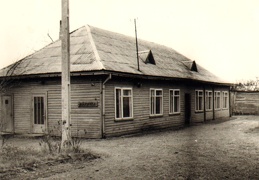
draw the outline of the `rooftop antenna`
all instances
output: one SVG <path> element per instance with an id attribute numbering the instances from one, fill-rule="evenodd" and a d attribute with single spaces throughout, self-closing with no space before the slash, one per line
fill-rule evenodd
<path id="1" fill-rule="evenodd" d="M 134 20 L 135 27 L 135 31 L 136 45 L 136 49 L 137 61 L 138 67 L 138 71 L 140 71 L 139 65 L 139 61 L 138 48 L 138 44 L 137 33 L 136 20 L 135 18 Z"/>

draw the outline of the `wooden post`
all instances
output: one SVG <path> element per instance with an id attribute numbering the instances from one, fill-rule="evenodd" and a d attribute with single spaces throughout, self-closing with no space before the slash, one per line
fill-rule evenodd
<path id="1" fill-rule="evenodd" d="M 136 49 L 137 59 L 138 71 L 140 71 L 139 62 L 138 48 L 138 44 L 137 31 L 136 23 L 136 19 L 134 19 L 135 28 L 135 32 L 136 44 Z"/>
<path id="2" fill-rule="evenodd" d="M 68 142 L 71 140 L 70 119 L 70 108 L 71 110 L 70 103 L 70 52 L 70 47 L 69 26 L 69 0 L 62 0 L 62 17 L 61 32 L 61 36 L 62 56 L 62 138 L 61 147 L 62 147 Z"/>
<path id="3" fill-rule="evenodd" d="M 203 94 L 204 100 L 203 98 L 204 108 L 203 106 L 204 110 L 204 123 L 206 120 L 206 89 L 204 85 L 203 88 Z"/>

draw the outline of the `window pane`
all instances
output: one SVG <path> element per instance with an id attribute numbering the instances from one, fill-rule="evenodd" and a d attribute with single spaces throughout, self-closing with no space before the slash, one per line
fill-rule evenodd
<path id="1" fill-rule="evenodd" d="M 150 108 L 151 106 L 150 113 L 151 114 L 155 114 L 155 102 L 154 97 L 155 99 L 154 95 L 155 97 L 155 90 L 151 90 L 151 96 L 150 103 L 151 101 Z"/>
<path id="2" fill-rule="evenodd" d="M 42 97 L 35 97 L 33 98 L 34 104 L 34 124 L 44 124 L 44 98 Z"/>
<path id="3" fill-rule="evenodd" d="M 169 113 L 173 113 L 173 99 L 174 95 L 173 97 L 173 91 L 170 91 L 170 96 L 169 94 L 170 102 L 169 112 L 170 111 Z"/>
<path id="4" fill-rule="evenodd" d="M 123 100 L 123 117 L 130 117 L 130 98 L 128 97 L 124 97 Z"/>
<path id="5" fill-rule="evenodd" d="M 203 109 L 202 106 L 203 102 L 202 104 L 202 97 L 199 97 L 199 109 L 197 110 L 202 110 Z"/>
<path id="6" fill-rule="evenodd" d="M 121 118 L 121 107 L 120 109 L 121 105 L 121 90 L 120 89 L 116 89 L 116 118 Z"/>
<path id="7" fill-rule="evenodd" d="M 178 91 L 174 91 L 174 95 L 180 95 L 180 92 Z"/>
<path id="8" fill-rule="evenodd" d="M 220 108 L 220 97 L 217 97 L 217 108 Z"/>
<path id="9" fill-rule="evenodd" d="M 38 113 L 37 104 L 37 99 L 38 98 L 34 97 L 34 124 L 37 124 L 37 113 L 38 115 L 37 111 Z"/>
<path id="10" fill-rule="evenodd" d="M 156 114 L 161 114 L 162 104 L 162 98 L 160 97 L 156 97 Z"/>
<path id="11" fill-rule="evenodd" d="M 132 95 L 131 94 L 131 90 L 123 90 L 123 95 L 128 96 Z"/>
<path id="12" fill-rule="evenodd" d="M 157 90 L 156 93 L 157 97 L 158 96 L 162 95 L 162 91 L 161 90 Z"/>
<path id="13" fill-rule="evenodd" d="M 198 92 L 196 92 L 195 104 L 196 106 L 195 105 L 196 110 L 200 109 L 198 107 Z"/>
<path id="14" fill-rule="evenodd" d="M 179 112 L 179 97 L 174 97 L 174 112 Z"/>

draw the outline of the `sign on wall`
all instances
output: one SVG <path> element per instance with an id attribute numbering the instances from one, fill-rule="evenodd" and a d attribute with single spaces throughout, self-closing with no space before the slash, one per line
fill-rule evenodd
<path id="1" fill-rule="evenodd" d="M 98 102 L 97 101 L 95 102 L 78 102 L 78 108 L 87 108 L 98 107 Z"/>

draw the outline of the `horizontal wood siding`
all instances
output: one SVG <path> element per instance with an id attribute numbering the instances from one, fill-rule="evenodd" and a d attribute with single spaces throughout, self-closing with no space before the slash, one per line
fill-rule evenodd
<path id="1" fill-rule="evenodd" d="M 101 138 L 101 109 L 100 88 L 101 84 L 98 82 L 94 82 L 78 81 L 71 85 L 71 107 L 72 131 L 72 135 L 75 136 L 83 137 L 88 138 Z M 86 108 L 78 107 L 78 102 L 94 102 L 98 103 L 98 107 L 88 107 Z"/>
<path id="2" fill-rule="evenodd" d="M 48 129 L 49 131 L 52 135 L 61 136 L 62 111 L 61 106 L 62 106 L 61 101 L 61 86 L 59 85 L 57 85 L 57 90 L 49 90 L 48 93 L 48 106 L 47 104 L 48 110 Z"/>
<path id="3" fill-rule="evenodd" d="M 230 107 L 230 103 L 227 109 L 223 109 L 222 106 L 223 108 L 223 100 L 221 96 L 221 108 L 219 110 L 215 110 L 215 119 L 227 117 L 230 117 L 230 113 L 229 109 Z M 229 92 L 230 94 L 229 89 L 228 87 L 218 87 L 213 90 L 217 91 L 221 91 L 220 92 L 224 91 L 228 91 L 228 94 Z"/>
<path id="4" fill-rule="evenodd" d="M 206 120 L 213 120 L 213 111 L 211 109 L 210 111 L 206 111 Z"/>
<path id="5" fill-rule="evenodd" d="M 33 118 L 32 117 L 33 110 L 32 103 L 32 95 L 42 94 L 46 96 L 47 108 L 47 129 L 51 134 L 56 135 L 61 135 L 61 120 L 62 116 L 61 103 L 61 84 L 59 80 L 55 81 L 49 81 L 45 80 L 47 81 L 22 82 L 16 87 L 9 91 L 14 95 L 14 120 L 15 128 L 14 126 L 15 133 L 32 133 Z M 86 79 L 84 80 L 78 80 L 72 81 L 71 90 L 71 112 L 72 136 L 78 136 L 88 138 L 101 138 L 101 117 L 100 86 L 99 82 L 90 81 Z M 98 107 L 90 108 L 78 108 L 78 102 L 98 102 Z"/>
<path id="6" fill-rule="evenodd" d="M 132 133 L 138 132 L 150 129 L 157 129 L 173 127 L 180 127 L 184 125 L 184 94 L 186 90 L 184 86 L 176 85 L 172 83 L 163 84 L 151 82 L 144 82 L 140 88 L 131 83 L 114 81 L 110 80 L 106 85 L 105 107 L 105 132 L 106 136 L 115 136 Z M 133 89 L 133 120 L 123 121 L 125 120 L 119 120 L 115 121 L 115 116 L 114 91 L 115 87 L 129 87 Z M 150 88 L 163 89 L 163 116 L 159 117 L 150 117 Z M 180 101 L 180 105 L 181 113 L 176 115 L 169 115 L 169 89 L 180 89 L 181 96 Z"/>
<path id="7" fill-rule="evenodd" d="M 259 92 L 232 92 L 233 102 L 232 100 L 233 108 L 233 114 L 242 115 L 242 114 L 249 115 L 259 115 Z"/>
<path id="8" fill-rule="evenodd" d="M 190 89 L 191 93 L 191 108 L 191 122 L 194 123 L 199 123 L 204 122 L 204 110 L 201 112 L 195 112 L 195 90 L 200 90 L 204 91 L 203 87 L 204 88 L 205 87 L 205 92 L 203 93 L 203 98 L 207 98 L 205 94 L 206 90 L 211 91 L 213 90 L 212 87 L 208 87 L 202 85 L 192 85 L 194 86 Z M 229 111 L 229 107 L 225 109 L 222 108 L 223 100 L 221 96 L 221 108 L 216 110 L 214 110 L 215 119 L 225 117 L 229 117 L 230 115 Z M 206 110 L 206 120 L 212 120 L 213 118 L 213 110 Z M 229 88 L 227 87 L 214 87 L 214 91 L 220 91 L 222 94 L 222 91 L 229 91 Z M 214 105 L 214 98 L 212 98 L 213 102 Z"/>
<path id="9" fill-rule="evenodd" d="M 19 87 L 15 88 L 12 93 L 13 93 L 13 98 L 14 106 L 13 104 L 14 112 L 14 132 L 17 133 L 31 133 L 31 129 L 32 125 L 31 120 L 31 89 L 33 88 L 29 87 L 34 84 L 32 84 L 28 86 L 23 84 Z"/>
<path id="10" fill-rule="evenodd" d="M 184 125 L 185 119 L 185 93 L 189 93 L 191 97 L 191 123 L 204 122 L 205 117 L 207 121 L 213 119 L 213 111 L 208 111 L 204 117 L 204 112 L 195 112 L 195 90 L 212 90 L 212 88 L 201 85 L 189 85 L 178 83 L 179 84 L 174 83 L 164 82 L 158 83 L 154 81 L 149 81 L 143 82 L 141 87 L 135 86 L 133 82 L 131 84 L 130 82 L 111 80 L 106 84 L 105 109 L 105 132 L 106 136 L 117 136 L 132 133 L 138 132 L 142 131 L 146 129 L 158 129 L 172 127 L 179 127 Z M 115 87 L 122 88 L 132 88 L 133 92 L 133 120 L 115 120 L 115 99 L 114 95 Z M 163 89 L 163 116 L 157 117 L 150 117 L 150 88 Z M 169 115 L 169 89 L 180 89 L 180 105 L 181 113 L 176 115 Z M 215 113 L 215 118 L 225 117 L 229 117 L 228 109 L 223 109 Z M 226 91 L 228 88 L 215 88 L 215 90 Z M 204 97 L 205 99 L 205 92 Z"/>

